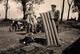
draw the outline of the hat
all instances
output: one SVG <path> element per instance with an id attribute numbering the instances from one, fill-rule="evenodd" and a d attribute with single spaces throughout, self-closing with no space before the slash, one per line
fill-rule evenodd
<path id="1" fill-rule="evenodd" d="M 52 5 L 50 6 L 56 8 L 56 5 Z"/>

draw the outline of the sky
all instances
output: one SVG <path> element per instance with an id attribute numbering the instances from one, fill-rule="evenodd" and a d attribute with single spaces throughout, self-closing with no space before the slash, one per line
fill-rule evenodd
<path id="1" fill-rule="evenodd" d="M 55 4 L 56 5 L 56 9 L 61 11 L 60 12 L 61 14 L 62 6 L 62 1 L 64 0 L 44 0 L 44 3 L 40 5 L 34 5 L 34 10 L 36 15 L 39 16 L 39 12 L 40 13 L 46 12 L 51 10 L 51 4 Z M 9 0 L 9 3 L 8 8 L 9 6 L 8 13 L 8 18 L 13 19 L 17 19 L 15 20 L 23 18 L 22 5 L 19 3 L 14 2 L 16 1 Z M 5 18 L 5 8 L 4 3 L 3 1 L 0 5 L 1 9 L 0 7 L 0 19 Z M 64 14 L 63 17 L 65 20 L 67 17 L 68 11 L 68 7 L 67 0 L 65 0 Z M 77 16 L 75 17 L 77 17 L 78 14 L 76 13 L 77 14 L 72 14 L 72 9 L 70 12 L 70 18 L 73 17 Z"/>

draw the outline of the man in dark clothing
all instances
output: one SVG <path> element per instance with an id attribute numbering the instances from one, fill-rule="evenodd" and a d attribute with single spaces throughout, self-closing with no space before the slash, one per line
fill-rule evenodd
<path id="1" fill-rule="evenodd" d="M 51 13 L 52 11 L 51 15 L 52 19 L 54 19 L 56 25 L 57 31 L 58 31 L 59 20 L 58 22 L 59 18 L 60 12 L 59 10 L 56 10 L 56 5 L 51 5 L 52 10 Z"/>

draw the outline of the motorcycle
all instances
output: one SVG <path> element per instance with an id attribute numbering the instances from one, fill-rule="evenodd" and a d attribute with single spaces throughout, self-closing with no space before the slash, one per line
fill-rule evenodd
<path id="1" fill-rule="evenodd" d="M 9 31 L 12 32 L 17 31 L 21 31 L 25 29 L 23 23 L 21 22 L 14 22 L 13 24 L 12 22 L 9 28 Z"/>

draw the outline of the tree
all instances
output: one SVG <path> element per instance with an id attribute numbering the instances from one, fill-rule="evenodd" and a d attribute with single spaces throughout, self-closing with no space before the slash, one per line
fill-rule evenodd
<path id="1" fill-rule="evenodd" d="M 67 20 L 69 20 L 70 10 L 73 0 L 67 0 L 68 6 L 69 6 L 68 13 Z"/>
<path id="2" fill-rule="evenodd" d="M 5 4 L 3 5 L 6 7 L 5 10 L 5 18 L 7 21 L 7 17 L 8 7 L 8 1 L 10 0 L 0 0 L 0 4 L 1 3 L 4 1 Z"/>
<path id="3" fill-rule="evenodd" d="M 78 21 L 80 21 L 80 0 L 74 0 L 74 6 L 76 7 L 77 5 L 78 11 Z"/>
<path id="4" fill-rule="evenodd" d="M 35 3 L 36 4 L 41 4 L 39 3 L 43 2 L 43 0 L 14 0 L 21 3 L 23 7 L 23 16 L 24 14 L 23 19 L 26 19 L 26 3 L 30 1 L 33 3 L 31 4 Z"/>
<path id="5" fill-rule="evenodd" d="M 63 0 L 62 8 L 61 19 L 60 21 L 62 21 L 63 17 L 64 9 L 65 0 Z"/>
<path id="6" fill-rule="evenodd" d="M 24 14 L 23 19 L 25 19 L 26 15 L 25 16 L 26 9 L 26 3 L 30 0 L 15 0 L 13 1 L 20 2 L 22 4 L 23 8 L 23 16 Z"/>
<path id="7" fill-rule="evenodd" d="M 6 0 L 6 5 L 5 14 L 5 18 L 7 21 L 7 17 L 8 7 L 8 1 L 10 0 Z"/>

